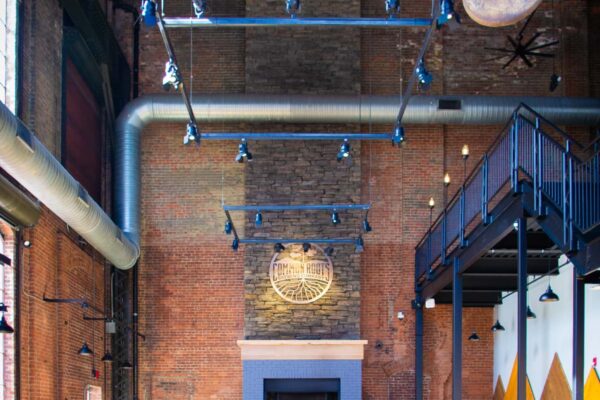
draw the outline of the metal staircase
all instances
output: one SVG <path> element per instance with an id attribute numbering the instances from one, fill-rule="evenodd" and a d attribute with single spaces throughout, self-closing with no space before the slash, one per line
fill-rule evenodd
<path id="1" fill-rule="evenodd" d="M 492 306 L 501 302 L 501 292 L 517 289 L 517 237 L 514 222 L 523 215 L 527 222 L 528 249 L 527 256 L 528 273 L 542 275 L 551 270 L 550 265 L 561 254 L 567 254 L 581 276 L 597 277 L 600 266 L 600 156 L 597 139 L 592 145 L 585 147 L 523 103 L 515 110 L 511 119 L 465 181 L 458 192 L 429 229 L 416 248 L 415 271 L 415 287 L 419 298 L 434 298 L 443 303 L 451 302 L 452 265 L 460 264 L 460 273 L 465 275 L 464 306 Z"/>

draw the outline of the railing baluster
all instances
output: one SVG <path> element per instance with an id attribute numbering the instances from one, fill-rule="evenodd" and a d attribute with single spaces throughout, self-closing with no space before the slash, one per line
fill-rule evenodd
<path id="1" fill-rule="evenodd" d="M 575 251 L 574 234 L 574 210 L 576 205 L 574 203 L 574 193 L 573 170 L 573 158 L 570 152 L 570 145 L 567 149 L 568 157 L 568 167 L 569 197 L 569 213 L 568 217 L 569 229 L 569 238 L 568 247 L 570 252 Z"/>
<path id="2" fill-rule="evenodd" d="M 460 233 L 459 231 L 460 239 L 460 247 L 464 247 L 466 246 L 465 235 L 465 228 L 466 230 L 465 223 L 465 188 L 464 183 L 461 188 L 460 199 Z"/>
<path id="3" fill-rule="evenodd" d="M 489 181 L 488 174 L 489 164 L 487 152 L 484 156 L 482 168 L 482 199 L 481 210 L 482 220 L 483 224 L 488 224 L 488 179 Z"/>
<path id="4" fill-rule="evenodd" d="M 442 231 L 441 250 L 441 254 L 440 261 L 442 265 L 446 265 L 447 235 L 447 231 L 446 233 L 447 225 L 447 213 L 445 208 L 443 212 L 442 223 Z"/>
<path id="5" fill-rule="evenodd" d="M 567 139 L 566 144 L 566 148 L 562 155 L 562 185 L 563 191 L 562 195 L 563 213 L 563 244 L 567 249 L 569 246 L 569 241 L 568 222 L 567 222 L 569 213 L 568 190 L 568 154 L 570 150 L 570 143 Z"/>

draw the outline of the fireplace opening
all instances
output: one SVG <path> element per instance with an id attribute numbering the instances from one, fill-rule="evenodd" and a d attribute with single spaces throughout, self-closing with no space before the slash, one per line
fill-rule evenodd
<path id="1" fill-rule="evenodd" d="M 265 379 L 264 384 L 265 400 L 339 400 L 340 396 L 340 379 Z"/>

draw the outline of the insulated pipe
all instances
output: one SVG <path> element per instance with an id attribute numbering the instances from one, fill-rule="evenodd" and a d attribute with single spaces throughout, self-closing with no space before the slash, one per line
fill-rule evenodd
<path id="1" fill-rule="evenodd" d="M 0 207 L 5 215 L 13 222 L 17 225 L 28 227 L 34 226 L 38 221 L 40 214 L 40 207 L 38 203 L 31 199 L 24 193 L 5 178 L 0 175 Z"/>
<path id="2" fill-rule="evenodd" d="M 44 146 L 4 104 L 0 102 L 0 166 L 49 208 L 54 213 L 77 232 L 93 247 L 115 266 L 122 269 L 131 268 L 136 262 L 140 252 L 139 247 L 125 236 L 102 209 Z"/>
<path id="3" fill-rule="evenodd" d="M 192 105 L 199 124 L 221 122 L 269 123 L 395 123 L 401 98 L 397 96 L 370 96 L 252 95 L 195 95 Z M 575 125 L 600 125 L 600 99 L 577 98 L 537 97 L 445 96 L 412 96 L 402 120 L 403 124 L 478 124 L 482 125 L 505 124 L 520 103 L 525 103 L 556 124 Z M 153 122 L 170 122 L 187 123 L 189 116 L 185 106 L 178 95 L 149 95 L 129 102 L 116 121 L 114 210 L 116 222 L 134 243 L 139 245 L 140 225 L 140 141 L 143 128 Z"/>

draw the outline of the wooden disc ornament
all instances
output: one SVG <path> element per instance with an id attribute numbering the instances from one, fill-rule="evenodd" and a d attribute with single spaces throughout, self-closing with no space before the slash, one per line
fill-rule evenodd
<path id="1" fill-rule="evenodd" d="M 526 18 L 538 7 L 542 0 L 463 0 L 463 4 L 466 11 L 470 18 L 481 25 L 489 27 L 502 27 L 512 25 Z"/>

